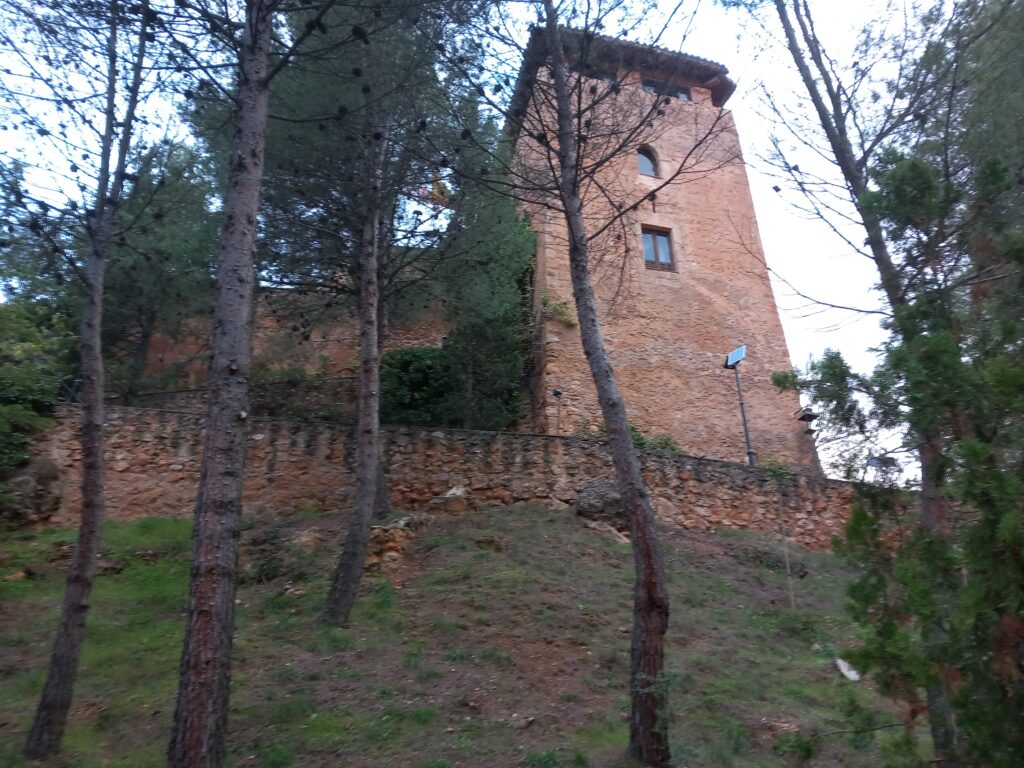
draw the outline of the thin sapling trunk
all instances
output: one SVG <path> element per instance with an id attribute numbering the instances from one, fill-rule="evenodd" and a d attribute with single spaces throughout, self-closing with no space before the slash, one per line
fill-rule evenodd
<path id="1" fill-rule="evenodd" d="M 667 724 L 667 693 L 664 672 L 664 640 L 669 618 L 669 599 L 657 540 L 653 512 L 640 470 L 638 458 L 631 439 L 625 408 L 604 346 L 589 269 L 588 237 L 580 192 L 577 148 L 571 96 L 557 15 L 552 0 L 545 0 L 547 38 L 556 106 L 558 134 L 558 190 L 568 231 L 570 270 L 582 344 L 597 392 L 622 499 L 628 516 L 633 545 L 635 570 L 634 593 L 634 616 L 631 651 L 630 688 L 631 705 L 629 754 L 652 767 L 669 766 L 671 761 Z"/>
<path id="2" fill-rule="evenodd" d="M 320 617 L 323 623 L 342 625 L 347 623 L 354 605 L 367 555 L 370 531 L 379 493 L 386 492 L 381 475 L 381 448 L 379 420 L 380 399 L 379 290 L 379 272 L 382 165 L 387 139 L 381 139 L 367 147 L 367 155 L 370 160 L 367 177 L 370 181 L 363 221 L 359 257 L 359 276 L 358 313 L 360 325 L 356 477 L 351 514 L 342 554 Z"/>

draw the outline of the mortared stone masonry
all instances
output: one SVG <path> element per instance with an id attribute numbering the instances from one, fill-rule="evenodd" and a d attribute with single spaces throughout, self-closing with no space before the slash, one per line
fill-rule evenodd
<path id="1" fill-rule="evenodd" d="M 567 509 L 587 482 L 615 476 L 605 444 L 595 440 L 544 435 L 385 427 L 385 464 L 393 505 L 415 511 L 455 487 L 466 488 L 479 503 L 535 502 L 552 508 Z M 777 536 L 784 526 L 799 543 L 812 548 L 828 548 L 833 537 L 841 535 L 851 505 L 852 485 L 798 472 L 781 479 L 739 464 L 652 451 L 642 453 L 643 472 L 660 522 L 702 532 L 721 527 L 742 528 Z M 195 413 L 116 407 L 107 408 L 107 508 L 109 517 L 122 520 L 148 516 L 191 516 L 199 474 L 205 416 Z M 305 508 L 345 510 L 353 483 L 354 440 L 344 425 L 252 419 L 248 432 L 244 507 L 246 515 L 287 516 Z M 57 425 L 36 446 L 37 455 L 53 459 L 63 476 L 64 497 L 50 524 L 73 525 L 79 510 L 80 449 L 77 437 L 78 410 L 68 407 L 58 415 Z"/>

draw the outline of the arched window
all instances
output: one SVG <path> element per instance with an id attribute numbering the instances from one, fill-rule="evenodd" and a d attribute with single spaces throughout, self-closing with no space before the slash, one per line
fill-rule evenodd
<path id="1" fill-rule="evenodd" d="M 658 176 L 657 166 L 657 162 L 654 154 L 649 148 L 640 148 L 637 153 L 638 170 L 640 174 L 650 176 Z"/>

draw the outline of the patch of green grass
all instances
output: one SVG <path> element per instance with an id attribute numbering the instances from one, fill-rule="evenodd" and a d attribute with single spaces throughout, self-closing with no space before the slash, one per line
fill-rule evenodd
<path id="1" fill-rule="evenodd" d="M 593 724 L 577 730 L 573 736 L 591 751 L 620 749 L 624 751 L 628 744 L 629 738 L 628 724 L 619 718 L 604 718 Z"/>
<path id="2" fill-rule="evenodd" d="M 449 568 L 432 573 L 423 579 L 422 583 L 424 587 L 433 588 L 455 586 L 463 584 L 473 579 L 474 575 L 474 569 L 467 565 Z"/>
<path id="3" fill-rule="evenodd" d="M 388 634 L 399 634 L 404 631 L 406 624 L 401 614 L 397 599 L 397 591 L 385 578 L 375 581 L 364 579 L 365 588 L 363 592 L 370 592 L 369 596 L 362 596 L 357 600 L 352 613 L 351 625 L 356 628 L 361 627 L 372 627 L 376 635 L 383 637 Z"/>
<path id="4" fill-rule="evenodd" d="M 408 718 L 413 722 L 419 725 L 429 725 L 434 723 L 438 717 L 437 711 L 432 707 L 423 707 L 411 709 L 408 713 Z"/>
<path id="5" fill-rule="evenodd" d="M 166 729 L 167 700 L 173 701 L 187 587 L 190 522 L 182 520 L 146 519 L 130 523 L 106 523 L 101 546 L 105 559 L 123 564 L 122 573 L 99 575 L 95 581 L 72 714 L 65 740 L 65 752 L 77 756 L 75 765 L 160 765 L 162 750 L 155 732 Z M 28 583 L 15 602 L 7 602 L 11 594 L 0 594 L 0 598 L 10 609 L 39 617 L 37 622 L 20 630 L 34 661 L 3 681 L 5 694 L 0 704 L 0 718 L 26 728 L 45 676 L 46 657 L 62 590 L 66 560 L 50 561 L 59 550 L 53 546 L 73 541 L 73 533 L 45 531 L 26 542 L 15 537 L 0 539 L 0 551 L 27 564 L 35 561 L 44 578 Z M 119 748 L 111 755 L 106 739 L 117 740 Z"/>
<path id="6" fill-rule="evenodd" d="M 270 720 L 276 725 L 283 725 L 307 720 L 317 709 L 312 696 L 309 692 L 287 692 L 283 694 L 275 692 L 273 701 L 269 709 Z"/>
<path id="7" fill-rule="evenodd" d="M 351 632 L 342 628 L 329 626 L 318 626 L 311 638 L 311 650 L 322 653 L 332 653 L 348 651 L 352 649 L 355 641 Z"/>
<path id="8" fill-rule="evenodd" d="M 566 764 L 556 752 L 552 751 L 546 751 L 544 752 L 530 752 L 524 759 L 522 765 L 528 768 L 563 768 Z"/>
<path id="9" fill-rule="evenodd" d="M 282 768 L 318 764 L 443 768 L 450 765 L 623 766 L 628 734 L 628 654 L 632 574 L 631 550 L 580 526 L 574 518 L 519 505 L 437 520 L 410 545 L 414 566 L 400 591 L 383 578 L 365 578 L 349 628 L 319 628 L 316 622 L 334 561 L 327 547 L 306 554 L 309 582 L 286 592 L 282 582 L 244 584 L 239 592 L 228 747 L 238 764 Z M 838 679 L 831 660 L 853 634 L 842 612 L 845 569 L 829 555 L 791 551 L 811 572 L 795 585 L 798 610 L 789 610 L 785 574 L 758 561 L 773 562 L 780 543 L 730 531 L 721 537 L 673 534 L 664 540 L 673 610 L 666 651 L 669 667 L 686 671 L 668 676 L 672 742 L 679 765 L 777 768 L 799 758 L 799 743 L 771 744 L 764 729 L 779 721 L 809 733 L 892 719 L 869 688 Z M 68 768 L 160 768 L 172 711 L 186 604 L 190 546 L 187 520 L 109 523 L 102 547 L 125 571 L 98 577 L 64 758 Z M 66 564 L 60 557 L 74 532 L 43 531 L 0 537 L 0 575 L 29 565 L 40 578 L 0 583 L 0 600 L 13 620 L 0 630 L 0 647 L 5 658 L 0 705 L 0 765 L 28 768 L 17 754 L 43 680 Z M 885 733 L 874 740 L 829 739 L 817 760 L 857 768 L 882 765 L 881 749 L 895 749 Z M 562 712 L 557 735 L 549 728 L 512 729 L 503 719 L 491 719 L 487 701 L 515 701 L 518 712 L 537 712 L 555 697 Z M 253 521 L 249 538 L 277 525 L 284 543 L 304 524 L 295 521 Z M 477 689 L 488 691 L 488 699 L 462 699 Z M 462 662 L 451 676 L 434 667 Z M 731 553 L 738 544 L 751 554 L 746 560 Z M 551 681 L 536 672 L 552 669 Z"/>
<path id="10" fill-rule="evenodd" d="M 188 560 L 191 556 L 191 538 L 192 520 L 188 518 L 143 518 L 131 523 L 123 524 L 109 524 L 105 526 L 102 535 L 102 549 L 110 552 L 113 559 L 117 560 L 161 558 Z"/>
<path id="11" fill-rule="evenodd" d="M 295 513 L 294 518 L 298 520 L 306 521 L 323 517 L 328 514 L 327 511 L 320 507 L 302 507 Z"/>
<path id="12" fill-rule="evenodd" d="M 817 754 L 817 746 L 814 740 L 797 732 L 784 732 L 777 737 L 772 746 L 772 750 L 778 755 L 787 756 L 791 755 L 802 761 L 809 760 Z"/>
<path id="13" fill-rule="evenodd" d="M 422 669 L 424 665 L 423 653 L 424 643 L 422 640 L 413 640 L 403 655 L 402 664 L 404 668 L 413 671 Z"/>
<path id="14" fill-rule="evenodd" d="M 713 723 L 716 736 L 717 747 L 729 757 L 746 752 L 750 748 L 750 743 L 747 729 L 742 723 L 726 718 L 714 718 Z"/>
<path id="15" fill-rule="evenodd" d="M 295 764 L 295 753 L 293 748 L 289 746 L 277 744 L 263 747 L 258 750 L 256 754 L 261 768 L 289 768 Z"/>
<path id="16" fill-rule="evenodd" d="M 389 705 L 382 710 L 358 711 L 351 709 L 342 709 L 316 712 L 296 730 L 291 728 L 290 733 L 313 752 L 333 751 L 354 754 L 377 755 L 386 754 L 419 738 L 421 733 L 437 721 L 437 712 L 431 708 L 403 708 Z"/>
<path id="17" fill-rule="evenodd" d="M 438 633 L 446 635 L 450 635 L 462 632 L 466 629 L 466 624 L 461 621 L 452 619 L 448 617 L 436 617 L 431 620 L 431 628 Z"/>
<path id="18" fill-rule="evenodd" d="M 507 652 L 498 648 L 486 647 L 481 650 L 476 656 L 477 659 L 495 664 L 499 666 L 507 666 L 513 664 L 512 656 Z"/>
<path id="19" fill-rule="evenodd" d="M 288 662 L 277 667 L 274 671 L 273 675 L 276 681 L 284 682 L 295 681 L 300 677 L 300 673 L 293 667 Z"/>

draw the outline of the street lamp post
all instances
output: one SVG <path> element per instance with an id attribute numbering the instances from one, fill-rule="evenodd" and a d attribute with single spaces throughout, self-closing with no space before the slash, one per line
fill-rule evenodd
<path id="1" fill-rule="evenodd" d="M 756 467 L 756 455 L 752 448 L 746 415 L 738 364 L 746 355 L 746 345 L 739 347 L 728 355 L 724 367 L 734 371 L 738 395 L 740 412 L 744 435 L 749 466 Z"/>

